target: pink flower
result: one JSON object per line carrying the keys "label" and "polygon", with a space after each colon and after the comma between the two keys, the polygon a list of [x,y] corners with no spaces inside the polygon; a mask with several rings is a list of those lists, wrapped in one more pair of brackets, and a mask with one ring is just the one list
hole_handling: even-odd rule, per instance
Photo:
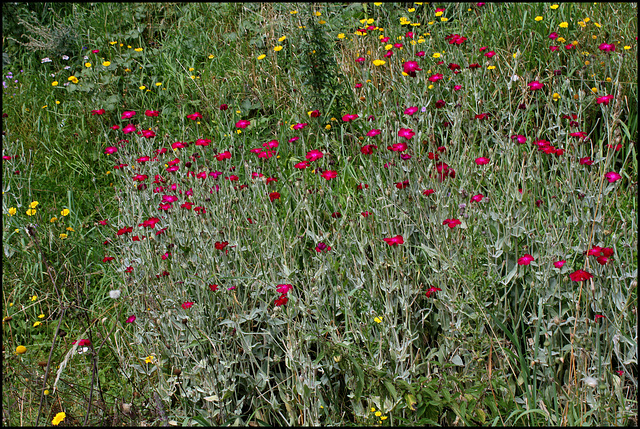
{"label": "pink flower", "polygon": [[282,294],[286,294],[294,287],[290,284],[278,284],[276,290],[278,292]]}
{"label": "pink flower", "polygon": [[418,63],[415,61],[408,61],[401,64],[403,65],[403,69],[405,73],[412,77],[416,77],[416,71],[421,71],[422,69],[418,67]]}
{"label": "pink flower", "polygon": [[317,150],[312,150],[308,152],[305,157],[307,159],[311,162],[319,159],[323,157],[323,153],[321,151]]}
{"label": "pink flower", "polygon": [[426,294],[427,298],[431,297],[435,292],[439,291],[443,290],[442,289],[432,286],[426,291]]}
{"label": "pink flower", "polygon": [[130,133],[131,132],[135,132],[136,130],[136,129],[135,125],[131,124],[129,124],[123,129],[123,133],[126,134]]}
{"label": "pink flower", "polygon": [[570,274],[570,278],[571,280],[576,282],[585,281],[590,279],[594,277],[593,276],[592,274],[581,269],[578,270]]}
{"label": "pink flower", "polygon": [[407,139],[411,139],[415,134],[411,129],[401,128],[398,134],[399,137],[403,137]]}
{"label": "pink flower", "polygon": [[478,165],[485,165],[489,163],[490,162],[489,158],[484,157],[480,157],[476,159],[475,162]]}
{"label": "pink flower", "polygon": [[320,175],[328,181],[336,177],[337,177],[337,171],[330,170],[326,170]]}
{"label": "pink flower", "polygon": [[377,129],[371,129],[366,135],[369,137],[373,137],[379,135],[381,132],[381,130]]}
{"label": "pink flower", "polygon": [[403,237],[401,235],[397,235],[397,236],[383,239],[388,245],[392,246],[396,246],[404,243]]}
{"label": "pink flower", "polygon": [[566,260],[561,260],[553,263],[554,267],[558,268],[559,269],[563,267],[566,262]]}
{"label": "pink flower", "polygon": [[614,96],[612,95],[604,95],[606,96],[597,97],[596,102],[597,104],[601,104],[608,105],[611,100],[613,100]]}
{"label": "pink flower", "polygon": [[552,52],[560,50],[559,49],[559,47],[557,46],[550,46],[550,48],[549,48]]}
{"label": "pink flower", "polygon": [[134,111],[126,111],[122,113],[121,119],[129,119],[136,115],[136,112]]}
{"label": "pink flower", "polygon": [[203,139],[201,138],[196,140],[195,145],[200,146],[208,146],[211,142],[211,140],[209,139]]}
{"label": "pink flower", "polygon": [[250,121],[246,120],[240,120],[235,124],[237,128],[243,129],[247,128],[250,124]]}
{"label": "pink flower", "polygon": [[472,195],[471,201],[476,202],[481,202],[484,197],[482,194],[478,194],[473,196]]}
{"label": "pink flower", "polygon": [[181,306],[182,308],[186,310],[187,309],[191,308],[193,306],[194,302],[184,302]]}
{"label": "pink flower", "polygon": [[126,320],[125,323],[132,323],[136,320],[136,316],[134,315],[129,316]]}
{"label": "pink flower", "polygon": [[110,147],[105,148],[104,153],[110,155],[108,154],[113,154],[117,152],[119,148],[110,146]]}
{"label": "pink flower", "polygon": [[612,171],[605,174],[605,178],[610,182],[608,183],[613,183],[622,178],[621,177],[618,173]]}
{"label": "pink flower", "polygon": [[528,84],[528,85],[532,91],[535,91],[543,88],[543,84],[538,81],[534,81]]}
{"label": "pink flower", "polygon": [[534,258],[532,255],[526,254],[522,257],[517,260],[518,265],[529,265],[533,260],[534,262]]}

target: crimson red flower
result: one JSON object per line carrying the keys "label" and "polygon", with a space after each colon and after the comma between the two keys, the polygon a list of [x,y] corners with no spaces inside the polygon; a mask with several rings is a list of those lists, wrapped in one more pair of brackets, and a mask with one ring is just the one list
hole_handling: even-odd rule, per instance
{"label": "crimson red flower", "polygon": [[194,303],[195,302],[185,302],[180,306],[184,309],[188,309],[192,307]]}
{"label": "crimson red flower", "polygon": [[342,217],[342,216],[341,212],[333,212],[331,216],[333,217],[331,218],[338,218]]}
{"label": "crimson red flower", "polygon": [[288,293],[294,287],[290,284],[278,284],[276,290],[278,292],[284,295]]}
{"label": "crimson red flower", "polygon": [[445,36],[445,40],[448,40],[449,44],[453,44],[460,45],[465,42],[468,38],[458,35],[460,34],[450,34],[452,35]]}
{"label": "crimson red flower", "polygon": [[285,305],[288,301],[288,297],[284,294],[282,295],[274,301],[275,306],[280,306]]}
{"label": "crimson red flower", "polygon": [[294,165],[294,168],[301,169],[306,169],[308,166],[308,161],[303,161]]}
{"label": "crimson red flower", "polygon": [[595,323],[596,322],[599,322],[600,319],[605,318],[606,318],[606,316],[598,314],[596,314],[594,318]]}
{"label": "crimson red flower", "polygon": [[237,128],[244,129],[245,129],[250,125],[250,121],[246,120],[240,120],[235,124]]}
{"label": "crimson red flower", "polygon": [[159,218],[155,217],[151,217],[140,224],[137,226],[140,226],[153,229],[160,220]]}
{"label": "crimson red flower", "polygon": [[529,254],[526,254],[522,257],[517,260],[518,265],[529,265],[533,260],[534,262],[534,258],[533,256]]}
{"label": "crimson red flower", "polygon": [[445,219],[442,224],[445,225],[446,225],[451,229],[452,229],[456,226],[461,224],[461,221],[458,219]]}
{"label": "crimson red flower", "polygon": [[365,212],[361,212],[361,214],[363,217],[367,217],[373,214],[368,211],[363,211]]}
{"label": "crimson red flower", "polygon": [[107,256],[103,258],[102,262],[106,262],[104,263],[111,261],[115,259],[116,258],[112,257]]}
{"label": "crimson red flower", "polygon": [[229,151],[225,151],[225,152],[220,153],[215,156],[216,158],[216,160],[220,161],[231,158],[231,154]]}
{"label": "crimson red flower", "polygon": [[426,294],[427,298],[431,297],[435,292],[439,291],[443,290],[442,289],[432,286],[426,291]]}
{"label": "crimson red flower", "polygon": [[409,185],[409,180],[405,180],[402,182],[396,182],[395,184],[396,188],[401,189],[407,188]]}
{"label": "crimson red flower", "polygon": [[418,107],[416,106],[412,106],[410,107],[409,107],[404,110],[404,114],[411,115],[415,114],[418,110]]}
{"label": "crimson red flower", "polygon": [[271,192],[269,195],[270,201],[273,202],[275,200],[280,199],[280,195],[281,196],[279,192]]}
{"label": "crimson red flower", "polygon": [[388,245],[392,246],[396,246],[402,244],[404,244],[404,240],[402,236],[403,235],[396,235],[398,236],[387,238],[383,238],[383,239]]}
{"label": "crimson red flower", "polygon": [[388,150],[399,152],[403,152],[403,151],[407,150],[408,147],[407,144],[402,142],[403,143],[397,143],[387,147]]}
{"label": "crimson red flower", "polygon": [[489,163],[489,158],[483,157],[478,157],[480,158],[476,158],[475,163],[478,165],[485,165]]}
{"label": "crimson red flower", "polygon": [[156,136],[156,134],[151,130],[143,130],[140,132],[144,138],[152,138]]}
{"label": "crimson red flower", "polygon": [[125,227],[118,230],[117,235],[118,236],[125,234],[131,233],[133,229],[131,228],[133,227]]}
{"label": "crimson red flower", "polygon": [[223,111],[228,110],[229,106],[226,104],[222,104],[219,106],[219,110]]}
{"label": "crimson red flower", "polygon": [[159,116],[159,111],[151,110],[146,110],[145,113],[146,116],[151,117],[155,117]]}
{"label": "crimson red flower", "polygon": [[482,194],[478,194],[473,196],[472,195],[471,201],[477,202],[481,202],[484,197]]}
{"label": "crimson red flower", "polygon": [[217,291],[219,287],[219,285],[215,284],[209,284],[208,287],[209,287],[211,291]]}
{"label": "crimson red flower", "polygon": [[319,110],[314,110],[312,111],[311,111],[309,115],[311,116],[309,117],[315,118],[320,116],[320,114]]}
{"label": "crimson red flower", "polygon": [[102,115],[106,113],[105,109],[101,109],[97,110],[91,110],[92,117],[94,115]]}
{"label": "crimson red flower", "polygon": [[330,170],[326,170],[320,175],[328,181],[336,177],[337,177],[337,171]]}
{"label": "crimson red flower", "polygon": [[224,242],[216,242],[214,245],[217,250],[223,250],[229,243],[226,241],[222,241]]}
{"label": "crimson red flower", "polygon": [[495,52],[493,51],[489,51],[484,54],[484,56],[485,56],[489,58],[493,57],[495,54]]}
{"label": "crimson red flower", "polygon": [[195,121],[202,118],[202,116],[199,112],[195,112],[195,113],[188,115],[187,114],[187,118]]}
{"label": "crimson red flower", "polygon": [[207,146],[211,143],[211,139],[203,139],[201,138],[196,140],[195,145],[200,146]]}
{"label": "crimson red flower", "polygon": [[[323,242],[319,242],[316,246],[315,250],[319,253],[325,253],[331,250],[331,247],[327,245]],[[279,290],[278,290],[279,292],[281,291]]]}
{"label": "crimson red flower", "polygon": [[147,179],[149,177],[146,175],[139,174],[133,177],[134,182],[135,181],[139,181],[141,182]]}
{"label": "crimson red flower", "polygon": [[435,102],[435,107],[438,108],[443,108],[446,104],[444,100],[440,99]]}
{"label": "crimson red flower", "polygon": [[428,196],[436,192],[432,189],[427,189],[427,190],[422,191],[423,195]]}
{"label": "crimson red flower", "polygon": [[606,265],[609,260],[610,259],[604,256],[600,256],[596,258],[596,261],[601,265]]}
{"label": "crimson red flower", "polygon": [[571,280],[576,282],[585,281],[590,279],[594,276],[590,273],[581,269],[578,270],[570,274],[570,278]]}
{"label": "crimson red flower", "polygon": [[437,162],[435,166],[439,181],[441,182],[447,177],[455,178],[455,170],[449,167],[446,163],[441,162]]}
{"label": "crimson red flower", "polygon": [[476,63],[469,65],[469,69],[473,69],[471,70],[477,69],[481,67],[480,64]]}
{"label": "crimson red flower", "polygon": [[376,145],[366,145],[361,148],[361,153],[368,155],[374,154],[373,153],[373,151],[378,148]]}

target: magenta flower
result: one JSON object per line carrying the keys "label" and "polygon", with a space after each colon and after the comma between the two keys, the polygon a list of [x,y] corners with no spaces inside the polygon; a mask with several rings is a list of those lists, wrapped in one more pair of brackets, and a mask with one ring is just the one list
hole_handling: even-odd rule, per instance
{"label": "magenta flower", "polygon": [[606,96],[597,97],[596,102],[597,104],[601,104],[608,105],[611,100],[613,100],[614,96],[612,95],[604,95]]}
{"label": "magenta flower", "polygon": [[472,196],[471,201],[476,202],[481,202],[484,197],[485,196],[481,194],[477,194],[477,195]]}
{"label": "magenta flower", "polygon": [[458,91],[462,89],[462,85],[455,85],[454,88],[455,91]]}
{"label": "magenta flower", "polygon": [[571,280],[576,282],[585,281],[590,279],[594,277],[593,276],[592,274],[581,269],[578,270],[570,274],[570,278]]}
{"label": "magenta flower", "polygon": [[186,310],[187,309],[191,308],[193,306],[194,302],[184,302],[181,306],[182,308]]}
{"label": "magenta flower", "polygon": [[436,73],[428,78],[429,81],[431,82],[435,82],[439,80],[443,79],[443,74],[439,73]]}
{"label": "magenta flower", "polygon": [[337,171],[330,170],[326,170],[320,175],[328,181],[336,177],[337,177]]}
{"label": "magenta flower", "polygon": [[416,71],[422,71],[421,67],[420,69],[417,62],[415,61],[408,61],[401,64],[403,65],[403,69],[405,73],[412,77],[416,77]]}
{"label": "magenta flower", "polygon": [[407,140],[412,138],[415,134],[411,129],[401,128],[398,133],[398,136],[406,138]]}
{"label": "magenta flower", "polygon": [[319,242],[315,248],[316,252],[321,253],[325,253],[331,250],[331,247],[327,245],[323,242]]}
{"label": "magenta flower", "polygon": [[439,291],[443,290],[442,289],[432,286],[426,291],[426,294],[427,298],[431,297],[435,292]]}
{"label": "magenta flower", "polygon": [[196,140],[195,145],[198,146],[207,146],[211,143],[211,139],[204,139],[200,138]]}
{"label": "magenta flower", "polygon": [[553,32],[551,33],[550,33],[548,37],[553,40],[557,39],[559,36],[557,32]]}
{"label": "magenta flower", "polygon": [[584,157],[580,159],[579,162],[582,165],[589,165],[589,166],[593,164],[595,162],[589,157]]}
{"label": "magenta flower", "polygon": [[141,133],[145,138],[152,138],[156,136],[156,134],[151,130],[142,130]]}
{"label": "magenta flower", "polygon": [[136,112],[134,111],[126,111],[122,113],[121,119],[129,119],[136,115]]}
{"label": "magenta flower", "polygon": [[127,234],[132,232],[132,227],[126,227],[119,229],[117,232],[117,236],[124,235],[122,234]]}
{"label": "magenta flower", "polygon": [[401,142],[402,143],[397,143],[387,147],[387,149],[391,151],[402,152],[408,149],[407,143]]}
{"label": "magenta flower", "polygon": [[518,265],[529,265],[533,260],[534,262],[534,258],[533,256],[529,254],[526,254],[522,257],[517,260]]}
{"label": "magenta flower", "polygon": [[128,317],[125,321],[125,323],[132,323],[136,320],[136,316],[134,315],[132,315]]}
{"label": "magenta flower", "polygon": [[123,128],[123,133],[126,134],[130,133],[131,132],[135,132],[136,130],[136,129],[135,125],[131,124],[130,124]]}
{"label": "magenta flower", "polygon": [[558,269],[562,268],[567,261],[565,260],[561,260],[553,263],[554,267],[558,268]]}
{"label": "magenta flower", "polygon": [[347,114],[342,117],[342,120],[345,122],[355,121],[354,120],[360,117],[356,114]]}
{"label": "magenta flower", "polygon": [[490,162],[489,158],[483,157],[478,157],[480,158],[476,158],[475,163],[478,165],[485,165],[489,163]]}
{"label": "magenta flower", "polygon": [[383,239],[388,245],[392,246],[396,246],[404,243],[403,237],[400,235],[396,235],[398,236],[387,238],[383,238]]}
{"label": "magenta flower", "polygon": [[601,51],[606,52],[610,52],[615,51],[615,45],[613,44],[601,43],[598,47]]}
{"label": "magenta flower", "polygon": [[225,152],[220,153],[215,156],[216,158],[216,160],[220,161],[231,158],[231,154],[229,151],[225,151]]}
{"label": "magenta flower", "polygon": [[510,139],[518,141],[517,142],[517,143],[522,144],[526,143],[526,137],[522,135],[514,135],[510,137],[512,138]]}
{"label": "magenta flower", "polygon": [[621,177],[618,173],[612,171],[605,174],[605,178],[610,182],[608,183],[613,183],[622,178]]}
{"label": "magenta flower", "polygon": [[187,114],[187,118],[192,120],[195,121],[202,118],[202,116],[199,112],[195,112],[195,113],[188,115]]}
{"label": "magenta flower", "polygon": [[146,116],[151,117],[155,117],[159,116],[159,111],[151,110],[146,110],[145,113]]}
{"label": "magenta flower", "polygon": [[97,110],[91,110],[92,117],[94,115],[102,115],[106,113],[105,109],[101,109]]}
{"label": "magenta flower", "polygon": [[323,153],[319,150],[312,150],[308,152],[305,157],[307,159],[311,162],[319,159],[323,157]]}
{"label": "magenta flower", "polygon": [[300,130],[305,128],[308,124],[309,123],[295,123],[297,124],[293,125],[293,130]]}
{"label": "magenta flower", "polygon": [[381,132],[381,130],[377,129],[371,129],[366,135],[369,137],[373,137],[379,135]]}
{"label": "magenta flower", "polygon": [[286,294],[294,287],[290,284],[280,284],[278,285],[277,286],[276,291],[282,294]]}
{"label": "magenta flower", "polygon": [[412,115],[416,113],[418,111],[418,107],[416,106],[411,106],[413,107],[409,107],[404,110],[404,114],[408,115]]}
{"label": "magenta flower", "polygon": [[240,120],[235,124],[237,128],[243,129],[247,128],[250,124],[250,121],[246,120]]}
{"label": "magenta flower", "polygon": [[104,153],[110,155],[108,154],[113,154],[117,152],[119,148],[110,146],[110,147],[105,148]]}
{"label": "magenta flower", "polygon": [[530,90],[535,91],[543,88],[544,85],[538,81],[534,81],[528,84],[528,85],[530,88]]}
{"label": "magenta flower", "polygon": [[301,169],[306,169],[308,166],[308,161],[303,161],[294,165],[294,168]]}
{"label": "magenta flower", "polygon": [[160,220],[159,218],[155,217],[151,217],[142,223],[137,226],[140,226],[153,229],[155,226]]}
{"label": "magenta flower", "polygon": [[365,60],[366,59],[362,57],[358,57],[355,61],[358,63],[363,63]]}
{"label": "magenta flower", "polygon": [[489,58],[493,57],[495,54],[495,52],[493,51],[489,51],[484,54],[484,56],[485,56]]}

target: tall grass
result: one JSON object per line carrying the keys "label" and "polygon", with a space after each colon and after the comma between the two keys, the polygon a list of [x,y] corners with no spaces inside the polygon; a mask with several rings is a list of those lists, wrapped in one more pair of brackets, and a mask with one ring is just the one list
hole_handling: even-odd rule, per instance
{"label": "tall grass", "polygon": [[[83,47],[69,57],[31,51],[8,40],[3,93],[3,355],[3,422],[22,425],[62,420],[63,424],[308,425],[637,425],[637,152],[637,33],[635,4],[415,4],[408,9],[404,4],[124,4],[118,10],[101,3],[59,10],[59,24],[76,25]],[[41,28],[53,25],[44,9],[31,16],[25,5],[14,14]],[[6,35],[20,41],[17,29],[7,25]],[[406,68],[412,60],[421,70]]]}

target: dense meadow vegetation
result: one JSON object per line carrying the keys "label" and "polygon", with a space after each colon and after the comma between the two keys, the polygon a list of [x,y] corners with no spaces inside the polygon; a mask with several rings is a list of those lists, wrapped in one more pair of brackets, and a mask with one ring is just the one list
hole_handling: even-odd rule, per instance
{"label": "dense meadow vegetation", "polygon": [[3,3],[2,181],[3,425],[532,425],[637,425],[637,93],[637,7],[635,3],[413,3]]}

